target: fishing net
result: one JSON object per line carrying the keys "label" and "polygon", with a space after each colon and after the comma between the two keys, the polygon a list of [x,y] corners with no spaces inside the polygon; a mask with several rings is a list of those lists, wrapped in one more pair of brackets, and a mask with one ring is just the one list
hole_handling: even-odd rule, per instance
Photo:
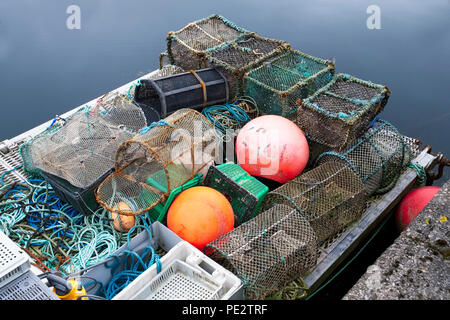
{"label": "fishing net", "polygon": [[264,201],[263,210],[274,205],[281,204],[290,204],[295,206],[303,215],[310,224],[316,234],[319,245],[333,237],[351,223],[356,220],[362,215],[367,197],[363,184],[355,173],[345,164],[338,162],[329,161],[324,163],[305,173],[291,180],[267,194]]}
{"label": "fishing net", "polygon": [[167,51],[165,51],[161,53],[159,57],[159,66],[161,70],[165,65],[170,65],[170,59]]}
{"label": "fishing net", "polygon": [[208,168],[214,161],[218,147],[218,138],[215,130],[209,121],[200,113],[192,109],[181,109],[164,119],[145,128],[138,134],[118,147],[115,158],[115,172],[109,176],[101,183],[96,192],[97,201],[106,209],[125,215],[134,215],[143,213],[153,208],[168,197],[172,190],[182,185],[195,176],[198,172],[205,174]]}
{"label": "fishing net", "polygon": [[98,100],[94,106],[85,106],[64,121],[63,126],[56,126],[35,137],[20,151],[27,171],[34,172],[42,171],[63,179],[75,187],[84,188],[92,185],[102,176],[114,167],[114,155],[120,143],[130,139],[136,134],[139,129],[147,125],[143,111],[130,100],[120,94],[108,93]]}
{"label": "fishing net", "polygon": [[347,147],[365,132],[374,118],[384,107],[387,102],[390,92],[387,87],[358,79],[346,74],[338,74],[325,86],[307,98],[298,102],[298,116],[297,123],[310,139],[316,142],[323,144],[332,148],[339,148],[342,150]]}
{"label": "fishing net", "polygon": [[181,29],[175,32],[169,32],[167,38],[167,52],[170,63],[177,65],[186,70],[194,70],[204,68],[208,66],[205,56],[205,51],[208,49],[232,40],[241,35],[248,32],[229,21],[225,18],[219,15],[212,15],[204,19],[190,23]]}
{"label": "fishing net", "polygon": [[229,201],[233,209],[233,212],[235,216],[235,227],[253,218],[258,213],[263,200],[268,191],[268,187],[255,178],[251,176],[237,164],[231,162],[220,164],[220,165],[210,167],[204,181],[204,185],[215,189],[221,192]]}
{"label": "fishing net", "polygon": [[267,61],[257,68],[252,70],[245,74],[244,79],[244,94],[252,96],[256,99],[260,109],[263,114],[275,114],[283,116],[288,116],[293,114],[297,114],[297,100],[301,100],[312,94],[317,90],[325,85],[332,79],[334,72],[334,66],[331,62],[305,54],[296,50],[290,50],[285,53],[275,57]]}
{"label": "fishing net", "polygon": [[389,123],[383,120],[377,120],[374,124],[357,143],[347,150],[341,153],[333,151],[326,152],[319,156],[316,163],[319,165],[328,161],[340,162],[349,166],[358,176],[364,184],[366,191],[369,195],[376,193],[383,193],[391,189],[395,184],[404,168],[410,163],[416,152],[417,148],[412,149],[411,145],[405,137],[401,135],[397,129]]}
{"label": "fishing net", "polygon": [[288,205],[280,204],[265,211],[216,240],[206,246],[205,251],[210,257],[237,275],[244,282],[244,294],[246,299],[264,299],[267,295],[284,287],[287,283],[308,273],[316,263],[318,256],[317,240],[314,232],[310,225],[296,209]]}
{"label": "fishing net", "polygon": [[230,91],[230,98],[232,99],[243,94],[242,89],[242,82],[245,73],[258,66],[265,61],[277,55],[290,48],[290,46],[287,42],[283,41],[266,38],[260,36],[254,33],[244,34],[233,40],[206,50],[206,56],[210,65],[216,68],[224,73],[228,80]]}

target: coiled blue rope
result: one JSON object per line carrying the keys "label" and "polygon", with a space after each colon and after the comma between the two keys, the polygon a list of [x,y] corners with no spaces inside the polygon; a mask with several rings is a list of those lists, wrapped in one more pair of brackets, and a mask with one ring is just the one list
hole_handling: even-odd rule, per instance
{"label": "coiled blue rope", "polygon": [[[115,259],[116,263],[111,266],[113,276],[109,283],[104,288],[104,297],[109,300],[114,297],[129,284],[137,278],[142,273],[156,263],[157,274],[161,271],[162,266],[159,255],[157,254],[152,246],[146,246],[140,255],[131,249],[130,242],[130,235],[133,230],[137,228],[143,228],[149,233],[149,239],[152,239],[152,234],[149,225],[143,219],[144,225],[136,225],[128,232],[127,237],[128,250],[121,251],[119,255],[114,254],[114,255],[109,256]],[[122,268],[122,271],[115,273],[118,268]]]}
{"label": "coiled blue rope", "polygon": [[214,126],[218,130],[222,133],[225,134],[227,130],[240,129],[245,124],[251,120],[251,119],[248,115],[243,109],[236,105],[236,102],[232,104],[216,105],[207,107],[203,109],[202,113]]}

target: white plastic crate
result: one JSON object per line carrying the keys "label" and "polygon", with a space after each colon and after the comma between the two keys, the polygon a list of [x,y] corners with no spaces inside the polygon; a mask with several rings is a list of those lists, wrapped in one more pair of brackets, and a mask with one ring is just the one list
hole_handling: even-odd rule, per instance
{"label": "white plastic crate", "polygon": [[7,284],[7,285],[0,288],[0,300],[60,300],[51,290],[48,286],[31,271],[27,271],[26,273],[21,275],[17,278]]}
{"label": "white plastic crate", "polygon": [[123,290],[115,296],[113,300],[215,300],[242,299],[242,291],[243,285],[240,279],[232,273],[215,262],[189,243],[185,241],[181,241],[164,255],[161,259],[162,268],[160,273],[157,274],[156,265],[154,265],[143,273]]}
{"label": "white plastic crate", "polygon": [[0,230],[0,288],[4,287],[10,282],[27,272],[30,268],[29,256],[23,251],[10,239]]}

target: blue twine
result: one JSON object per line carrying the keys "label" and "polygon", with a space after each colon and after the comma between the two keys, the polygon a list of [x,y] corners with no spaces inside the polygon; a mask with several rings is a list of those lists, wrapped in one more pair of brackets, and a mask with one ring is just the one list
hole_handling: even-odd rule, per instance
{"label": "blue twine", "polygon": [[6,175],[10,173],[23,167],[23,165],[20,165],[10,170],[6,171],[1,175],[0,180],[1,185],[3,186],[5,185],[4,180],[3,180]]}
{"label": "blue twine", "polygon": [[157,126],[169,126],[173,127],[175,126],[171,124],[165,120],[159,120],[159,121],[151,123],[149,126],[142,128],[138,131],[141,135],[145,134],[153,128]]}
{"label": "blue twine", "polygon": [[[153,265],[156,264],[157,274],[161,271],[162,266],[159,255],[157,254],[152,246],[146,246],[141,255],[132,250],[130,243],[131,239],[130,234],[137,228],[143,228],[149,233],[149,239],[152,239],[152,234],[150,229],[151,225],[149,226],[143,218],[144,225],[136,225],[131,228],[127,234],[127,242],[128,250],[121,251],[118,256],[117,254],[110,255],[110,257],[114,258],[115,262],[112,266],[106,266],[112,269],[111,272],[114,275],[108,284],[104,288],[104,297],[109,300],[116,296],[116,295],[133,281],[141,274]],[[117,273],[115,272],[119,267],[123,267],[123,270]],[[124,257],[120,259],[119,255]]]}
{"label": "blue twine", "polygon": [[238,100],[232,104],[216,105],[204,108],[202,114],[220,131],[225,134],[227,130],[236,128],[229,127],[220,123],[216,117],[223,117],[228,119],[232,121],[237,124],[238,128],[242,128],[242,125],[250,121],[251,119],[248,115],[243,109],[236,105],[240,101]]}

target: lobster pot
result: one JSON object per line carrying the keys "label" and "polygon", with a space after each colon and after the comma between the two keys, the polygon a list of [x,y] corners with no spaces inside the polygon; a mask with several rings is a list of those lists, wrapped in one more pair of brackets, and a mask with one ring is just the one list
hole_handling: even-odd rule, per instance
{"label": "lobster pot", "polygon": [[320,245],[326,241],[330,240],[362,215],[366,203],[367,197],[363,184],[358,177],[347,165],[337,162],[330,161],[324,163],[284,184],[276,189],[268,193],[264,202],[263,209],[279,204],[288,204],[295,205],[298,211],[302,213],[313,229]]}
{"label": "lobster pot", "polygon": [[296,209],[287,205],[280,204],[265,211],[216,240],[206,246],[205,251],[210,257],[238,276],[244,284],[244,294],[246,299],[263,299],[269,294],[282,288],[291,281],[308,273],[316,263],[318,256],[318,249],[316,236],[310,225]]}
{"label": "lobster pot", "polygon": [[181,109],[164,119],[145,128],[138,134],[118,147],[115,157],[115,172],[108,176],[100,185],[96,191],[96,199],[105,209],[125,215],[134,215],[143,213],[153,208],[160,202],[165,203],[166,199],[174,189],[182,185],[199,173],[205,174],[209,166],[213,163],[218,147],[218,138],[215,130],[202,114],[192,109]]}
{"label": "lobster pot", "polygon": [[45,172],[65,180],[73,186],[79,188],[87,188],[97,183],[98,179],[114,167],[114,155],[120,143],[129,140],[137,133],[139,129],[147,125],[146,119],[142,110],[130,100],[119,94],[109,93],[99,99],[95,105],[82,108],[64,121],[63,126],[56,126],[38,135],[21,148],[21,153],[26,171],[33,172]]}
{"label": "lobster pot", "polygon": [[212,15],[207,18],[190,23],[181,29],[175,32],[169,32],[167,38],[167,53],[170,63],[179,66],[185,70],[194,70],[204,68],[208,66],[205,56],[205,51],[210,48],[220,45],[226,42],[230,41],[243,34],[249,32],[237,26],[220,15]]}
{"label": "lobster pot", "polygon": [[326,152],[320,155],[317,160],[317,164],[319,165],[328,161],[339,162],[345,164],[355,172],[363,183],[367,193],[370,195],[377,193],[383,193],[389,190],[394,186],[403,170],[409,163],[414,153],[404,136],[402,136],[394,126],[383,120],[377,120],[374,124],[359,141],[346,151],[341,153],[333,151]]}
{"label": "lobster pot", "polygon": [[274,114],[287,117],[297,114],[297,106],[296,102],[305,98],[312,94],[317,90],[325,85],[332,79],[334,72],[334,66],[331,62],[305,54],[296,50],[289,50],[283,54],[275,57],[267,61],[257,68],[246,73],[244,77],[244,94],[255,98],[260,110],[264,114]]}
{"label": "lobster pot", "polygon": [[155,79],[172,75],[173,75],[185,72],[184,71],[181,67],[174,65],[170,64],[166,64],[162,66],[161,65],[160,69],[155,72],[148,78],[153,79]]}
{"label": "lobster pot", "polygon": [[210,167],[204,181],[204,185],[215,189],[221,192],[230,201],[235,217],[235,227],[251,219],[257,214],[269,188],[254,177],[248,175],[246,171],[242,169],[239,165],[232,162],[228,162],[220,165]]}
{"label": "lobster pot", "polygon": [[343,150],[356,141],[368,128],[370,124],[378,113],[382,110],[387,102],[390,92],[387,87],[358,79],[346,74],[338,74],[325,86],[317,91],[312,95],[299,102],[297,123],[310,139],[314,141],[335,149]]}
{"label": "lobster pot", "polygon": [[143,111],[147,121],[147,123],[158,122],[161,118],[161,112],[156,110],[155,108],[149,105],[136,101],[135,97],[137,85],[138,87],[144,79],[148,81],[148,79],[156,79],[185,72],[184,70],[177,66],[173,65],[167,64],[149,75],[146,78],[137,80],[137,82],[133,83],[130,87],[127,94],[128,98],[133,99],[133,102],[140,107]]}
{"label": "lobster pot", "polygon": [[165,76],[154,79],[142,79],[136,86],[134,94],[134,100],[138,103],[154,109],[163,117],[183,108],[200,109],[207,106],[224,103],[228,100],[229,93],[227,81],[222,73],[212,68],[208,68],[200,70],[180,73],[173,75]]}
{"label": "lobster pot", "polygon": [[[159,57],[159,65],[160,69],[167,65],[171,65],[169,55],[167,51],[165,51],[161,53]],[[181,67],[180,68],[181,70]]]}
{"label": "lobster pot", "polygon": [[228,80],[230,91],[230,100],[242,95],[242,85],[244,74],[252,69],[257,67],[269,59],[280,54],[290,48],[289,44],[283,41],[265,38],[254,33],[244,34],[232,41],[227,42],[210,49],[206,50],[206,56],[210,65],[222,71]]}

